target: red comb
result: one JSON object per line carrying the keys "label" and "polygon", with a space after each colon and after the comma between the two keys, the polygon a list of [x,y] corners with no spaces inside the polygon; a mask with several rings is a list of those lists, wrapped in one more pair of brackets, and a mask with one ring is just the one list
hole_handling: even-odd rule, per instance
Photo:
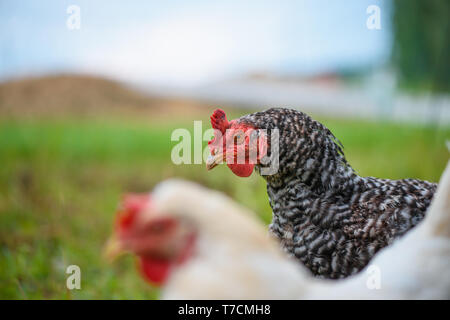
{"label": "red comb", "polygon": [[149,200],[149,194],[127,194],[123,196],[123,198],[117,219],[117,227],[121,230],[125,230],[131,226],[138,212],[146,205]]}
{"label": "red comb", "polygon": [[211,120],[211,124],[213,128],[219,130],[224,134],[229,125],[226,115],[224,111],[220,109],[216,109],[210,118]]}

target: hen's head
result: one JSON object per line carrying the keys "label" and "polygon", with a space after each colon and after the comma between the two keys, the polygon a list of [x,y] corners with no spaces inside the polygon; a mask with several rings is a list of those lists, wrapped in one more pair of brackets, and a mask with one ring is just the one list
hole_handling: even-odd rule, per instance
{"label": "hen's head", "polygon": [[[261,224],[257,223],[250,213],[235,204],[232,200],[217,192],[209,190],[196,184],[180,180],[172,179],[160,183],[151,194],[129,194],[124,196],[117,212],[113,234],[107,245],[105,253],[107,258],[111,259],[124,252],[134,253],[138,258],[138,267],[145,279],[154,284],[162,285],[169,279],[172,272],[197,256],[200,249],[209,248],[214,248],[214,243],[233,243],[242,250],[254,242],[258,244],[264,243],[266,236],[265,229]],[[198,246],[201,241],[208,246]],[[204,257],[210,252],[202,252]]]}
{"label": "hen's head", "polygon": [[259,164],[262,158],[267,154],[268,142],[266,134],[250,123],[238,120],[228,121],[225,112],[220,109],[216,109],[210,118],[212,126],[215,131],[214,138],[208,144],[211,154],[207,162],[207,169],[210,170],[219,164],[225,161],[232,172],[241,177],[247,177],[251,175],[255,165]]}
{"label": "hen's head", "polygon": [[207,168],[212,170],[219,162],[226,161],[228,166],[236,175],[245,177],[251,174],[255,165],[260,168],[267,167],[274,163],[276,171],[264,177],[270,179],[279,182],[281,176],[291,176],[298,175],[301,180],[306,183],[322,184],[326,186],[333,183],[339,185],[342,179],[336,177],[337,173],[340,166],[347,166],[341,144],[334,136],[329,129],[303,112],[294,109],[284,108],[271,108],[267,110],[246,115],[232,121],[228,121],[223,111],[219,109],[215,111],[211,117],[211,123],[215,131],[214,139],[209,144],[211,155],[207,162]]}
{"label": "hen's head", "polygon": [[138,267],[145,279],[153,284],[160,285],[164,284],[174,266],[181,264],[191,256],[197,233],[194,228],[169,212],[157,210],[151,194],[128,194],[124,196],[117,212],[113,235],[108,242],[105,254],[110,259],[114,258],[122,252],[132,252],[138,256]]}

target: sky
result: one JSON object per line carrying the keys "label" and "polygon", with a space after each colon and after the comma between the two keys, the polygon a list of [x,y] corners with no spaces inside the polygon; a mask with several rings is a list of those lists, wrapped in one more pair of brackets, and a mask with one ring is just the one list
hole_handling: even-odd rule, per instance
{"label": "sky", "polygon": [[[263,72],[278,74],[301,75],[380,66],[386,63],[391,49],[391,40],[389,22],[389,0],[291,0],[269,1],[258,0],[240,1],[192,0],[144,1],[68,0],[60,1],[44,0],[38,1],[28,0],[14,1],[0,0],[0,79],[64,72],[88,73],[106,76],[125,81],[172,86],[195,86],[222,79]],[[370,30],[365,26],[369,15],[366,10],[369,5],[378,5],[381,9],[381,30]],[[71,30],[65,25],[70,15],[67,10],[72,4],[80,7],[80,29]]]}

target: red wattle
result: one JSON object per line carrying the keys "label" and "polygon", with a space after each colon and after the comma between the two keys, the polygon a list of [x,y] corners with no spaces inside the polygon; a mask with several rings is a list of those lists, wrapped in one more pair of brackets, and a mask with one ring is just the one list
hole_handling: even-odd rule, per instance
{"label": "red wattle", "polygon": [[172,263],[166,259],[153,259],[149,257],[140,257],[139,264],[139,268],[143,275],[146,280],[152,284],[160,286],[164,284],[168,277],[169,276]]}
{"label": "red wattle", "polygon": [[150,256],[143,256],[139,257],[138,263],[138,267],[140,271],[143,275],[145,279],[149,282],[154,285],[160,286],[164,285],[170,276],[172,269],[188,260],[194,251],[194,247],[196,238],[196,233],[191,233],[193,234],[189,234],[185,240],[185,244],[184,248],[180,252],[179,256],[174,259],[169,259],[153,258]]}
{"label": "red wattle", "polygon": [[231,170],[233,173],[240,177],[249,177],[252,173],[254,168],[254,164],[227,164],[227,165]]}

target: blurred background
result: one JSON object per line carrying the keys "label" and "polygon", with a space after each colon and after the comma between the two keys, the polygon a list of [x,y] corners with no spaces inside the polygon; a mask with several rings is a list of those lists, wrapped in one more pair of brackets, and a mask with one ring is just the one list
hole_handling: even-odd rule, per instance
{"label": "blurred background", "polygon": [[[159,292],[143,282],[134,268],[132,256],[110,266],[101,257],[101,251],[111,230],[116,207],[122,193],[148,191],[160,180],[174,176],[183,177],[222,191],[259,214],[264,223],[269,223],[271,215],[263,179],[256,175],[245,179],[236,177],[224,166],[208,173],[203,165],[174,165],[171,160],[171,132],[178,127],[192,131],[194,119],[203,121],[203,130],[209,129],[209,115],[220,105],[232,118],[274,106],[288,106],[304,111],[323,123],[343,142],[348,160],[359,174],[395,179],[412,177],[437,182],[449,156],[444,142],[450,139],[450,1],[444,0],[270,1],[141,1],[113,2],[104,0],[38,1],[0,1],[0,299],[81,299],[156,298]],[[72,264],[79,265],[82,273],[81,290],[67,290],[65,269]]]}

